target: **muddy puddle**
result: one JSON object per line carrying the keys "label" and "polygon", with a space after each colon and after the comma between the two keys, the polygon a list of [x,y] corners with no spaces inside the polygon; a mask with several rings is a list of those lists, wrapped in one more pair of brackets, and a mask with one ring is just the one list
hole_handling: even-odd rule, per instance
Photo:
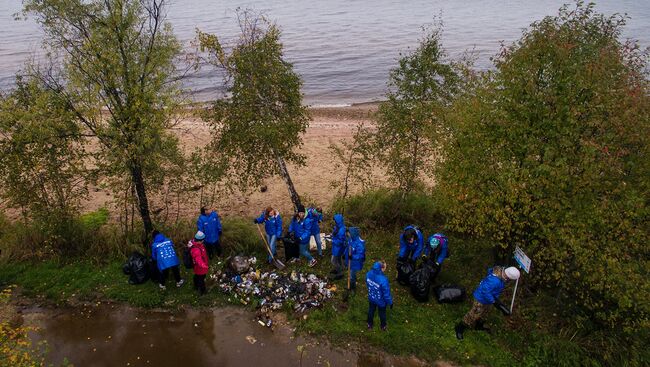
{"label": "muddy puddle", "polygon": [[273,330],[259,325],[250,311],[232,307],[204,310],[159,311],[138,309],[114,304],[96,304],[91,306],[71,308],[53,308],[27,307],[21,311],[24,324],[39,327],[31,336],[35,341],[46,340],[49,347],[48,362],[56,364],[66,359],[75,366],[156,366],[160,367],[197,366],[368,366],[419,366],[424,365],[415,359],[392,357],[381,353],[367,354],[341,348],[334,348],[313,339],[294,337],[293,331],[287,326],[278,326]]}

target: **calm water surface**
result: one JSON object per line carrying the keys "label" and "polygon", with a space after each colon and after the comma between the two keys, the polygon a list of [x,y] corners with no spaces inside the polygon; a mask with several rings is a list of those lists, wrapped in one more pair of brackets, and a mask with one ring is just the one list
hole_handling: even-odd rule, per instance
{"label": "calm water surface", "polygon": [[[523,28],[547,15],[553,15],[566,0],[401,0],[257,0],[251,1],[217,0],[172,0],[168,15],[178,36],[188,48],[196,28],[217,34],[229,41],[237,34],[236,7],[256,9],[265,13],[279,24],[282,30],[287,59],[294,63],[296,71],[303,76],[306,102],[313,104],[342,104],[380,99],[384,93],[388,72],[395,64],[400,52],[416,45],[423,26],[433,24],[435,16],[440,16],[444,24],[443,42],[451,56],[459,56],[466,50],[474,50],[478,57],[476,68],[485,69],[491,66],[489,58],[498,52],[501,40],[510,43],[519,37]],[[42,35],[33,20],[13,21],[13,14],[21,9],[21,0],[0,0],[0,88],[12,86],[15,74],[29,57],[39,54]],[[627,13],[631,18],[622,36],[637,39],[645,47],[650,46],[650,0],[597,0],[597,10],[606,14]],[[207,68],[188,76],[185,85],[193,90],[195,99],[203,100],[218,97],[222,80]]]}

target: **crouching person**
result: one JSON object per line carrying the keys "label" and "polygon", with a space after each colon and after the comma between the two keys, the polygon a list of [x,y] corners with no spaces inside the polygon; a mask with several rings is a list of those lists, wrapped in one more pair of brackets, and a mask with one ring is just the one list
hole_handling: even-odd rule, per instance
{"label": "crouching person", "polygon": [[160,274],[159,277],[159,286],[162,291],[166,289],[165,283],[169,272],[171,270],[176,281],[176,286],[180,287],[184,284],[184,280],[181,278],[179,266],[180,263],[174,248],[173,242],[155,229],[152,233],[153,241],[151,249],[152,257],[153,261],[155,261]]}
{"label": "crouching person", "polygon": [[431,276],[432,282],[439,273],[442,264],[447,257],[449,257],[448,239],[443,233],[437,233],[429,237],[427,243],[424,247],[423,253],[427,263],[431,265],[433,270]]}
{"label": "crouching person", "polygon": [[504,289],[507,281],[519,279],[520,273],[516,267],[509,267],[505,269],[499,266],[488,269],[488,274],[481,282],[473,294],[474,300],[472,307],[469,312],[465,315],[460,323],[456,324],[455,329],[456,336],[459,340],[463,340],[463,334],[466,328],[472,328],[489,332],[489,329],[484,326],[483,320],[489,311],[491,304],[506,316],[510,316],[510,311],[498,298]]}
{"label": "crouching person", "polygon": [[204,245],[205,234],[199,230],[195,235],[193,240],[191,240],[188,244],[193,263],[193,270],[194,274],[193,279],[193,286],[199,293],[199,295],[204,295],[206,291],[205,279],[208,272],[209,266],[208,254]]}
{"label": "crouching person", "polygon": [[383,261],[376,261],[373,265],[372,269],[366,274],[366,280],[368,291],[369,307],[367,321],[367,326],[369,330],[373,328],[375,312],[378,308],[382,331],[386,331],[387,327],[386,314],[386,307],[389,306],[393,309],[393,302],[388,279],[384,274],[386,267],[386,263]]}
{"label": "crouching person", "polygon": [[356,276],[357,272],[362,270],[365,259],[365,241],[360,238],[359,228],[355,227],[351,227],[349,230],[350,238],[348,244],[349,248],[345,253],[346,263],[349,263],[350,271],[350,290],[355,291],[356,289]]}

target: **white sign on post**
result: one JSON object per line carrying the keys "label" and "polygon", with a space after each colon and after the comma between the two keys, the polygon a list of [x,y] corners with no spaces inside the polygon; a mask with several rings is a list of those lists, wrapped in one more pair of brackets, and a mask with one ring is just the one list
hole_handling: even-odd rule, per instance
{"label": "white sign on post", "polygon": [[531,259],[525,254],[521,248],[517,246],[514,253],[514,257],[520,266],[526,273],[530,273],[531,261]]}
{"label": "white sign on post", "polygon": [[[527,256],[519,246],[517,246],[514,253],[514,257],[522,269],[528,273],[530,272],[531,263],[531,259]],[[510,312],[512,313],[515,298],[519,279],[516,280],[516,281],[510,308]]]}

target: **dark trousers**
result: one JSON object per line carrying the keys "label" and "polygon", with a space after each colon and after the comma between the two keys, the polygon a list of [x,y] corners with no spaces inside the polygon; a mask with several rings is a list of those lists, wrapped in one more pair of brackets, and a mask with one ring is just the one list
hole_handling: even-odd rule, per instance
{"label": "dark trousers", "polygon": [[377,305],[369,301],[369,305],[367,323],[371,326],[373,325],[374,321],[375,310],[378,309],[379,311],[379,315],[381,327],[385,327],[387,325],[386,318],[386,307],[380,307]]}
{"label": "dark trousers", "polygon": [[204,295],[206,293],[206,289],[205,280],[206,276],[205,274],[201,275],[196,275],[196,273],[193,277],[193,281],[194,287],[198,291],[200,295]]}
{"label": "dark trousers", "polygon": [[220,241],[216,241],[218,242],[210,243],[205,243],[206,250],[208,254],[209,259],[212,259],[214,255],[215,254],[220,257],[221,257],[222,253],[222,250]]}
{"label": "dark trousers", "polygon": [[177,265],[172,267],[164,269],[165,270],[160,271],[159,283],[164,286],[166,282],[167,277],[169,273],[170,268],[177,283],[181,280],[179,265]]}

